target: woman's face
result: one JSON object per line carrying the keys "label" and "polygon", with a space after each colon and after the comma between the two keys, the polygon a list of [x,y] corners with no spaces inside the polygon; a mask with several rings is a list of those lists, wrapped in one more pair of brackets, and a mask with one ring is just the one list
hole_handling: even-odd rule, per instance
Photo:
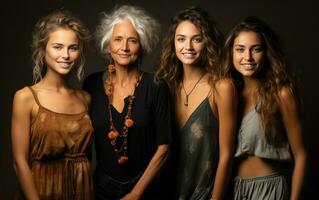
{"label": "woman's face", "polygon": [[233,50],[233,63],[237,71],[243,75],[244,76],[251,76],[256,75],[256,74],[262,67],[264,60],[264,50],[262,45],[262,41],[260,36],[258,33],[251,31],[243,31],[239,33],[239,35],[234,39]]}
{"label": "woman's face", "polygon": [[175,38],[174,42],[175,46],[175,52],[178,58],[183,64],[184,65],[195,65],[199,60],[203,51],[205,44],[204,40],[200,32],[196,26],[192,23],[189,21],[182,21],[177,27],[175,33]]}
{"label": "woman's face", "polygon": [[47,71],[51,70],[59,74],[65,75],[69,73],[74,65],[75,62],[79,56],[79,42],[76,34],[74,31],[67,29],[60,28],[50,33],[48,41],[46,45],[45,52],[45,60],[47,67]]}
{"label": "woman's face", "polygon": [[117,24],[113,27],[113,30],[111,38],[107,49],[110,54],[116,65],[125,66],[127,66],[136,62],[138,58],[141,51],[141,47],[140,43],[139,36],[133,25],[129,21],[125,21]]}

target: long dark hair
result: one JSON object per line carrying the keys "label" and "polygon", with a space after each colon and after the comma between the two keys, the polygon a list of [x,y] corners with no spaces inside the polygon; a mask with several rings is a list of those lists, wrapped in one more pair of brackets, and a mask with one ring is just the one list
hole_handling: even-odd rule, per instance
{"label": "long dark hair", "polygon": [[221,61],[222,52],[223,36],[216,23],[210,19],[207,13],[203,10],[197,7],[191,7],[181,11],[172,19],[170,27],[164,39],[159,66],[157,68],[156,72],[156,76],[162,78],[166,80],[171,90],[172,94],[176,95],[176,92],[179,87],[183,77],[183,70],[181,61],[176,56],[174,43],[175,37],[175,32],[177,27],[181,22],[185,21],[189,21],[196,26],[199,30],[206,44],[206,47],[199,62],[199,67],[202,67],[206,73],[209,73],[209,80],[212,82],[216,81],[222,74]]}
{"label": "long dark hair", "polygon": [[260,37],[262,41],[262,46],[265,56],[261,71],[258,72],[257,77],[261,83],[258,89],[258,94],[259,105],[257,110],[261,117],[265,132],[269,137],[276,140],[277,136],[276,130],[278,125],[279,105],[279,96],[278,96],[280,89],[284,86],[289,88],[295,95],[295,76],[292,70],[288,65],[284,56],[283,50],[277,35],[270,27],[270,26],[263,21],[255,17],[250,16],[238,24],[231,30],[226,39],[225,46],[224,45],[225,55],[223,65],[225,70],[231,74],[239,90],[241,90],[243,86],[242,76],[235,68],[233,64],[233,46],[235,38],[243,31],[251,31],[257,33]]}

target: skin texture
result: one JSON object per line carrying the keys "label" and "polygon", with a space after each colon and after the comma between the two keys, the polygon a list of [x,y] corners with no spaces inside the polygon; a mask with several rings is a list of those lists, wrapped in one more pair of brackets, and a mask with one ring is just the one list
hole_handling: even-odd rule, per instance
{"label": "skin texture", "polygon": [[261,39],[260,37],[257,33],[253,32],[243,32],[239,35],[238,35],[234,41],[233,56],[233,63],[237,71],[238,71],[245,76],[251,76],[257,72],[262,68],[262,64],[264,59],[264,55],[261,43]]}
{"label": "skin texture", "polygon": [[[137,60],[141,55],[142,49],[137,31],[129,21],[124,21],[126,22],[119,23],[114,26],[113,32],[109,43],[107,48],[107,52],[112,56],[116,70],[116,72],[112,80],[114,88],[112,105],[119,111],[123,111],[124,105],[124,100],[127,96],[131,95],[136,83],[139,72],[137,66],[138,68]],[[143,174],[134,187],[131,192],[130,192],[121,199],[123,200],[135,200],[140,199],[149,184],[158,172],[159,170],[166,160],[169,146],[170,145],[159,145],[156,151]]]}
{"label": "skin texture", "polygon": [[[222,199],[224,194],[227,183],[229,179],[229,173],[231,167],[236,125],[237,100],[235,87],[232,81],[228,79],[219,80],[213,88],[209,81],[208,76],[205,72],[204,69],[197,65],[199,59],[206,44],[199,30],[190,21],[182,21],[177,27],[175,34],[175,48],[177,56],[183,65],[183,79],[182,83],[187,93],[194,89],[189,97],[188,106],[183,105],[186,99],[184,90],[180,87],[175,103],[175,114],[180,127],[183,127],[188,119],[194,111],[206,97],[208,97],[211,109],[219,122],[219,157],[218,167],[216,172],[214,186],[212,192],[212,197],[217,200]],[[191,53],[188,55],[183,55],[184,52]],[[194,88],[196,83],[202,76],[202,78]]]}
{"label": "skin texture", "polygon": [[[65,81],[68,74],[72,68],[79,55],[78,48],[78,40],[76,34],[70,30],[58,28],[51,33],[45,49],[45,60],[47,67],[46,73],[43,79],[32,87],[36,92],[42,106],[55,112],[73,114],[82,112],[86,110],[86,106],[82,103],[85,102],[90,103],[90,97],[86,92],[70,88]],[[36,200],[40,199],[37,193],[28,161],[29,161],[30,133],[31,122],[36,116],[38,111],[38,107],[30,90],[25,87],[25,88],[18,90],[15,94],[13,102],[12,123],[11,131],[14,166],[17,176],[26,199],[31,200]]]}
{"label": "skin texture", "polygon": [[175,34],[175,50],[177,58],[185,65],[191,65],[196,63],[199,59],[204,47],[205,47],[205,44],[201,35],[197,28],[189,21],[183,21],[177,26]]}
{"label": "skin texture", "polygon": [[[257,89],[261,82],[256,77],[263,65],[265,52],[262,47],[261,37],[257,33],[250,31],[243,31],[235,38],[233,46],[233,63],[237,71],[242,74],[244,82],[244,87],[240,94],[243,101],[243,113],[247,113],[256,103],[258,95]],[[281,114],[283,123],[286,130],[288,141],[291,148],[293,157],[295,162],[292,179],[291,200],[300,198],[301,190],[305,172],[306,160],[306,154],[302,139],[302,131],[300,118],[298,113],[297,104],[292,90],[287,86],[282,86],[278,91],[278,96],[279,110]],[[250,177],[263,176],[270,174],[278,169],[276,163],[271,162],[271,163],[256,156],[251,155],[240,161],[237,173],[240,176],[248,178]],[[253,65],[245,65],[248,63]]]}

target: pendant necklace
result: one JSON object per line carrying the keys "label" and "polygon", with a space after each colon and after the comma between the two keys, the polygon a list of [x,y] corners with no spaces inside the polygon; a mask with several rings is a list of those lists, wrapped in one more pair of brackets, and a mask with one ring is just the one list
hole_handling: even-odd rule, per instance
{"label": "pendant necklace", "polygon": [[193,91],[196,87],[202,78],[204,77],[205,73],[203,73],[203,74],[199,79],[194,85],[192,89],[191,89],[189,93],[186,92],[184,85],[184,80],[182,83],[182,87],[185,94],[186,99],[184,103],[184,106],[188,107],[188,104],[189,96]]}

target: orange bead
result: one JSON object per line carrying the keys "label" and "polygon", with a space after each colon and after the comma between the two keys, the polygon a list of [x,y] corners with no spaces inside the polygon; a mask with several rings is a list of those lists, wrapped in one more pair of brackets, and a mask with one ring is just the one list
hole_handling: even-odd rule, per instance
{"label": "orange bead", "polygon": [[129,118],[125,120],[125,124],[128,128],[129,127],[133,126],[134,122],[132,119]]}
{"label": "orange bead", "polygon": [[128,161],[128,157],[126,156],[121,156],[118,160],[118,164],[123,164],[127,162]]}
{"label": "orange bead", "polygon": [[109,139],[113,139],[117,137],[119,136],[117,135],[119,135],[117,131],[115,131],[111,130],[108,134]]}
{"label": "orange bead", "polygon": [[115,65],[113,64],[109,64],[108,67],[108,71],[109,73],[113,73],[115,70]]}

